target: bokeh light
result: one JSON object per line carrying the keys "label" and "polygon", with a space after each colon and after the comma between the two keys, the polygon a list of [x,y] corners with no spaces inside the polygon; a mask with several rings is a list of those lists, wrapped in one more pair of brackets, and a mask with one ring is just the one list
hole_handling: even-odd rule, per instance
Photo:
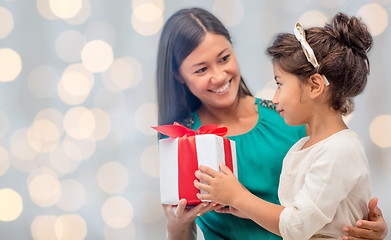
{"label": "bokeh light", "polygon": [[101,214],[102,212],[102,217],[105,223],[110,227],[115,229],[122,228],[126,227],[132,220],[134,214],[132,205],[129,201],[122,197],[116,196],[110,198],[106,200],[102,207]]}
{"label": "bokeh light", "polygon": [[93,73],[104,72],[109,68],[113,61],[113,51],[111,46],[105,42],[101,40],[94,40],[87,43],[83,48],[81,54],[81,58],[82,62],[86,69]]}
{"label": "bokeh light", "polygon": [[272,100],[276,91],[276,85],[275,81],[268,81],[264,87],[254,95],[257,97],[263,99]]}
{"label": "bokeh light", "polygon": [[371,3],[373,4],[368,4],[361,7],[357,13],[357,17],[362,18],[362,20],[367,26],[370,33],[374,36],[380,35],[384,32],[388,25],[388,15],[386,10],[381,6],[377,4]]}
{"label": "bokeh light", "polygon": [[0,176],[7,172],[8,169],[10,165],[10,161],[9,154],[7,150],[7,149],[0,145]]}
{"label": "bokeh light", "polygon": [[91,109],[91,111],[94,115],[95,123],[96,126],[95,129],[92,134],[95,140],[98,141],[105,139],[107,137],[111,130],[111,119],[109,114],[98,108],[93,108],[95,109]]}
{"label": "bokeh light", "polygon": [[241,0],[215,0],[212,8],[212,12],[222,21],[225,26],[229,27],[233,27],[239,24],[242,19],[244,15],[244,8],[243,4]]}
{"label": "bokeh light", "polygon": [[121,91],[129,88],[133,88],[138,85],[142,78],[142,69],[141,65],[138,61],[133,58],[129,57],[124,57],[115,60],[111,66],[106,72],[102,73],[102,78],[105,85],[109,90],[116,91]]}
{"label": "bokeh light", "polygon": [[76,107],[72,108],[65,114],[64,119],[64,128],[68,135],[75,139],[83,139],[88,138],[91,136],[95,129],[95,120],[94,113],[92,112],[88,109],[84,107]]}
{"label": "bokeh light", "polygon": [[34,239],[35,240],[43,240],[56,239],[55,226],[56,223],[58,218],[56,216],[52,215],[37,215],[39,216],[35,217],[31,225],[31,232]]}
{"label": "bokeh light", "polygon": [[67,67],[64,72],[57,86],[58,93],[61,99],[66,103],[70,105],[75,105],[83,103],[89,95],[91,90],[95,83],[92,73],[87,70],[82,64],[76,63],[78,64],[73,64]]}
{"label": "bokeh light", "polygon": [[[312,10],[306,12],[300,16],[299,21],[303,26],[304,28],[317,27],[322,27],[327,23],[329,22],[329,18],[322,12],[317,10]],[[295,24],[292,24],[292,30],[294,25]]]}
{"label": "bokeh light", "polygon": [[133,12],[131,16],[131,20],[134,30],[140,34],[145,36],[149,36],[157,33],[163,25],[163,11],[164,9],[153,3],[145,3],[136,5],[133,9]]}
{"label": "bokeh light", "polygon": [[30,195],[32,201],[36,204],[41,207],[47,207],[55,205],[59,199],[61,195],[61,187],[58,178],[53,174],[49,172],[45,172],[32,177],[28,184],[28,188]]}
{"label": "bokeh light", "polygon": [[71,173],[75,171],[80,165],[80,161],[75,160],[73,159],[65,152],[63,144],[59,145],[49,153],[49,162],[51,167],[55,170],[61,175],[63,175]]}
{"label": "bokeh light", "polygon": [[57,19],[59,18],[51,11],[50,7],[49,0],[37,0],[36,3],[38,12],[39,12],[41,16],[48,20],[52,20]]}
{"label": "bokeh light", "polygon": [[13,221],[19,217],[23,210],[23,201],[19,193],[18,193],[12,189],[8,188],[3,188],[5,189],[0,189],[0,221],[7,222]]}
{"label": "bokeh light", "polygon": [[55,148],[58,144],[60,137],[60,131],[54,123],[49,120],[43,119],[34,121],[32,125],[29,129],[27,134],[29,144],[35,151],[40,152],[49,152]]}
{"label": "bokeh light", "polygon": [[1,6],[0,7],[0,23],[1,21],[0,28],[0,39],[5,38],[9,35],[14,27],[14,22],[12,13],[7,9]]}
{"label": "bokeh light", "polygon": [[141,132],[146,135],[154,135],[156,134],[156,130],[155,130],[150,127],[158,125],[157,124],[157,105],[154,103],[148,103],[140,106],[137,110],[135,114],[135,116],[136,128]]}
{"label": "bokeh light", "polygon": [[76,161],[80,161],[89,159],[95,151],[96,149],[96,144],[95,140],[90,138],[82,139],[75,139],[68,136],[66,136],[63,141],[64,150],[67,155],[68,156],[72,159]]}
{"label": "bokeh light", "polygon": [[37,155],[37,151],[33,149],[29,143],[27,135],[28,135],[28,129],[20,129],[16,131],[15,131],[10,140],[11,153],[17,158],[23,160],[33,160]]}
{"label": "bokeh light", "polygon": [[3,48],[1,49],[0,50],[0,82],[8,82],[12,81],[16,79],[20,73],[22,69],[22,62],[20,57],[18,53],[12,49],[8,48]]}
{"label": "bokeh light", "polygon": [[77,25],[85,23],[87,21],[91,14],[91,5],[89,0],[81,0],[82,4],[82,6],[81,8],[76,15],[71,18],[64,19],[65,22],[72,25]]}
{"label": "bokeh light", "polygon": [[59,208],[65,211],[76,211],[80,209],[84,203],[85,201],[85,191],[83,186],[77,181],[73,179],[65,179],[60,182],[61,194],[60,198],[59,199],[56,204]]}
{"label": "bokeh light", "polygon": [[145,149],[141,156],[141,167],[144,173],[145,173],[150,177],[154,178],[158,178],[160,175],[160,164],[158,156],[158,145],[154,145]]}
{"label": "bokeh light", "polygon": [[105,192],[110,194],[114,194],[119,193],[128,185],[129,179],[129,175],[127,170],[123,165],[118,162],[108,162],[101,165],[97,173],[97,182],[100,188]]}
{"label": "bokeh light", "polygon": [[369,130],[372,141],[378,146],[382,148],[387,148],[391,147],[391,115],[382,115],[378,116],[371,122]]}
{"label": "bokeh light", "polygon": [[77,240],[84,240],[87,235],[87,225],[85,221],[80,215],[72,214],[66,214],[68,215],[63,215],[59,216],[55,224],[55,230],[56,236],[58,240],[70,240],[68,239]]}
{"label": "bokeh light", "polygon": [[82,7],[82,1],[80,0],[69,0],[65,1],[59,0],[49,0],[49,6],[51,10],[54,14],[55,15],[60,18],[65,19],[74,17],[80,10]]}

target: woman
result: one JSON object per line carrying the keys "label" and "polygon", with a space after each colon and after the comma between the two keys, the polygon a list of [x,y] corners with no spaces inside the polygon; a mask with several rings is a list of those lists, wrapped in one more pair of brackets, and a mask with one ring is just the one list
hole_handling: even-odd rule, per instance
{"label": "woman", "polygon": [[[240,74],[228,31],[215,16],[204,10],[197,8],[180,10],[168,19],[164,27],[159,44],[157,70],[158,104],[158,111],[159,125],[166,124],[171,124],[176,121],[196,130],[200,125],[217,124],[228,128],[227,137],[236,142],[238,163],[238,180],[255,195],[273,203],[278,203],[277,191],[282,161],[289,148],[297,141],[306,135],[305,126],[291,127],[285,124],[283,119],[278,115],[272,102],[254,98],[251,94]],[[211,203],[202,203],[192,208],[186,208],[186,200],[182,199],[176,209],[169,205],[163,205],[167,220],[168,239],[194,239],[196,232],[195,220],[203,232],[205,239],[281,239],[265,230],[249,219],[240,218],[229,214],[221,214],[211,211],[222,207]],[[366,230],[347,226],[348,232],[365,238],[380,239],[385,236],[387,232],[386,225],[379,209],[376,208],[376,199],[371,202],[370,217],[372,213],[376,212],[376,218],[369,218],[375,222],[362,221],[362,227],[371,230]],[[259,175],[263,176],[268,181],[259,181]]]}

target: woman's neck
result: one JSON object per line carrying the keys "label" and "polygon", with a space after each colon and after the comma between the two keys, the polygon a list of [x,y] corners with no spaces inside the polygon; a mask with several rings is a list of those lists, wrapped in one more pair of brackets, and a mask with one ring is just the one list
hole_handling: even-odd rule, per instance
{"label": "woman's neck", "polygon": [[251,96],[245,96],[240,98],[230,106],[225,108],[219,108],[211,107],[203,104],[197,111],[200,121],[202,125],[216,124],[220,127],[224,126],[228,128],[227,136],[239,135],[249,131],[255,126],[258,119],[258,114],[255,109],[254,106],[255,99]]}

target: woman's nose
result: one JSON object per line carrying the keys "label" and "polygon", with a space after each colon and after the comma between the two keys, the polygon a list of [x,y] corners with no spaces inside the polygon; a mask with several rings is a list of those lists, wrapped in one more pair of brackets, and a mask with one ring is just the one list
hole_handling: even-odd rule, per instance
{"label": "woman's nose", "polygon": [[226,76],[227,76],[226,72],[223,68],[215,67],[212,72],[211,77],[211,82],[213,83],[217,83],[224,82],[226,80]]}

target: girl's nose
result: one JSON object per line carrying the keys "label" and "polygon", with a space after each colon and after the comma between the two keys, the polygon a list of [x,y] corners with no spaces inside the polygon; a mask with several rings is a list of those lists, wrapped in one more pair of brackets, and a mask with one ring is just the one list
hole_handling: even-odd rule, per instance
{"label": "girl's nose", "polygon": [[278,103],[278,89],[277,89],[273,97],[272,102],[277,105]]}

